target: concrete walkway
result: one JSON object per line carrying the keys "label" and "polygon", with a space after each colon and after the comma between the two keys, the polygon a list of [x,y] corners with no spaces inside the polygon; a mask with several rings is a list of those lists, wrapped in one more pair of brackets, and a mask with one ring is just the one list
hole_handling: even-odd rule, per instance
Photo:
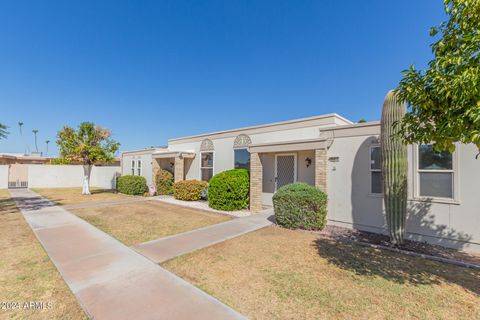
{"label": "concrete walkway", "polygon": [[234,219],[229,221],[208,226],[198,229],[179,234],[150,241],[133,246],[132,248],[153,261],[159,263],[175,257],[228,240],[253,231],[272,225],[273,209],[270,209],[262,213],[256,214],[246,217]]}
{"label": "concrete walkway", "polygon": [[245,319],[242,315],[190,284],[159,266],[83,220],[29,190],[11,190],[10,193],[45,250],[89,317],[97,319]]}

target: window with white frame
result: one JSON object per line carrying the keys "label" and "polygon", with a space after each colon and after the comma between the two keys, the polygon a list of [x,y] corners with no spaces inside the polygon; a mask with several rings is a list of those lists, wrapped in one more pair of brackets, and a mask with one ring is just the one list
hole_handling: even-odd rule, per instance
{"label": "window with white frame", "polygon": [[370,149],[370,187],[370,192],[373,194],[383,194],[383,180],[381,170],[381,150],[380,146],[371,146]]}
{"label": "window with white frame", "polygon": [[418,180],[419,186],[418,191],[418,195],[422,197],[447,198],[453,199],[454,195],[454,181],[453,158],[451,153],[447,151],[439,152],[435,151],[432,145],[418,145]]}
{"label": "window with white frame", "polygon": [[135,160],[132,160],[131,163],[131,174],[134,175],[135,175]]}
{"label": "window with white frame", "polygon": [[201,155],[201,180],[205,181],[209,181],[213,175],[213,165],[214,163],[213,152],[202,152]]}
{"label": "window with white frame", "polygon": [[137,163],[137,175],[140,176],[141,176],[142,164],[141,160],[138,160]]}

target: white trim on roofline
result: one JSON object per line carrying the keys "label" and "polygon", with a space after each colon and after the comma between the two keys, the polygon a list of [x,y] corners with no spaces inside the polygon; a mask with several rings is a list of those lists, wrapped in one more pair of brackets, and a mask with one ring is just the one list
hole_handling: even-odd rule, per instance
{"label": "white trim on roofline", "polygon": [[[188,136],[178,138],[168,139],[169,144],[172,143],[177,143],[186,142],[182,140],[198,139],[215,135],[232,133],[239,132],[247,132],[248,135],[248,130],[256,129],[260,129],[294,124],[298,123],[307,122],[333,117],[345,122],[346,125],[350,125],[354,123],[353,122],[335,113],[327,114],[309,117],[278,122],[276,122],[265,124],[246,127],[213,132],[196,135]],[[275,131],[274,129],[270,131]]]}
{"label": "white trim on roofline", "polygon": [[155,147],[153,148],[147,148],[143,149],[133,150],[124,151],[120,152],[120,156],[124,155],[125,154],[132,154],[145,153],[149,153],[150,150],[151,152],[151,153],[163,150],[167,150],[169,148],[165,147]]}

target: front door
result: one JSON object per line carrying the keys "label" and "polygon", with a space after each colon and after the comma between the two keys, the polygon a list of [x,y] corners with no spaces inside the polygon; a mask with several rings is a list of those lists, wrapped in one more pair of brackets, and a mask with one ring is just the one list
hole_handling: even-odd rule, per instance
{"label": "front door", "polygon": [[275,164],[275,190],[278,190],[280,187],[296,182],[296,170],[297,164],[296,154],[279,154],[275,156],[276,159]]}

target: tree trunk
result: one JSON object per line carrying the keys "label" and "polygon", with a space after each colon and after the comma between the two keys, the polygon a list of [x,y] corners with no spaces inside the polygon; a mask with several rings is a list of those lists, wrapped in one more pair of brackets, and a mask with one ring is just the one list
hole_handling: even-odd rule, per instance
{"label": "tree trunk", "polygon": [[91,194],[90,191],[90,187],[89,185],[90,181],[90,177],[92,165],[91,165],[85,164],[87,165],[83,165],[84,173],[83,187],[82,194],[87,195]]}

